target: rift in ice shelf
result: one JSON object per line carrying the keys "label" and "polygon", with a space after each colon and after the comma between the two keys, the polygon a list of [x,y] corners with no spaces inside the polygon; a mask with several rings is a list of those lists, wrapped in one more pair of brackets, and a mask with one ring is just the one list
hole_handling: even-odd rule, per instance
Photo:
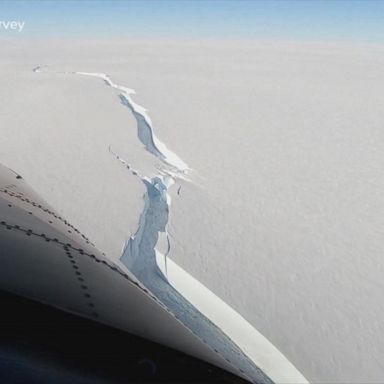
{"label": "rift in ice shelf", "polygon": [[[151,120],[145,109],[132,100],[133,90],[113,82],[110,77],[101,73],[67,72],[63,74],[85,76],[103,80],[106,85],[118,91],[120,101],[136,119],[138,137],[147,152],[156,157],[162,165],[155,176],[142,175],[110,148],[110,151],[128,171],[141,180],[146,190],[144,207],[136,233],[130,236],[119,259],[113,259],[95,247],[89,239],[38,196],[19,175],[2,166],[0,170],[0,240],[2,255],[0,277],[0,289],[21,295],[66,311],[130,333],[185,353],[248,381],[255,383],[307,383],[306,379],[274,346],[235,311],[189,274],[156,248],[160,236],[165,236],[169,252],[170,244],[167,228],[171,199],[169,191],[172,185],[186,178],[189,170],[188,165],[156,137]],[[44,66],[38,66],[32,71],[42,73]]]}

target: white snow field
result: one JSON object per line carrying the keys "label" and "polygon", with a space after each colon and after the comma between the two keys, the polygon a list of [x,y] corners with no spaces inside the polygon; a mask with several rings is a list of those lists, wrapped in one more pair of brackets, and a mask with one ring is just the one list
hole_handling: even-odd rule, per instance
{"label": "white snow field", "polygon": [[384,312],[383,255],[384,172],[383,47],[342,43],[235,41],[145,41],[5,40],[0,40],[2,55],[0,64],[1,132],[0,162],[20,173],[45,200],[91,239],[108,258],[128,269],[164,302],[181,294],[188,301],[207,316],[275,382],[352,383],[381,383],[384,379]]}

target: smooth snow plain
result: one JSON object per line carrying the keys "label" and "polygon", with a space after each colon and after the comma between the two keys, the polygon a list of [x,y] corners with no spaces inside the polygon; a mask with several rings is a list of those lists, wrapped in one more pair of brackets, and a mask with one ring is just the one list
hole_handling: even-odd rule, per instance
{"label": "smooth snow plain", "polygon": [[384,333],[383,270],[383,154],[382,66],[384,51],[382,47],[347,44],[244,41],[42,41],[2,40],[1,87],[2,144],[0,148],[1,162],[16,170],[53,206],[91,238],[98,248],[117,261],[139,226],[146,191],[142,180],[117,161],[116,154],[133,166],[137,173],[153,178],[163,169],[160,161],[138,144],[137,123],[112,88],[108,91],[102,81],[92,81],[86,76],[69,76],[67,72],[107,73],[115,82],[136,90],[135,102],[148,110],[158,138],[189,167],[187,175],[168,191],[172,204],[167,227],[169,242],[162,240],[170,269],[174,261],[231,306],[278,349],[311,383],[382,382],[384,377],[382,337]]}

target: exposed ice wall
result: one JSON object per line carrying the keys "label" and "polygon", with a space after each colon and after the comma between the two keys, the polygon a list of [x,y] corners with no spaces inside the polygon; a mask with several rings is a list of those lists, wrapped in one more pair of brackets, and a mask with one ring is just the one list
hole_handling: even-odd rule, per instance
{"label": "exposed ice wall", "polygon": [[130,172],[137,175],[146,187],[144,198],[145,203],[136,233],[130,236],[121,258],[122,263],[194,333],[211,347],[214,353],[219,353],[238,370],[240,375],[245,375],[252,381],[259,383],[271,383],[270,379],[249,359],[233,341],[190,303],[173,287],[168,282],[166,276],[166,268],[162,271],[158,264],[159,258],[165,260],[166,256],[156,249],[159,238],[162,234],[166,236],[169,244],[167,227],[171,202],[168,190],[179,178],[184,176],[188,170],[186,163],[179,157],[168,149],[155,135],[151,120],[144,108],[133,101],[130,95],[135,93],[132,89],[116,84],[106,74],[98,73],[76,72],[76,74],[100,78],[108,85],[120,91],[119,97],[123,105],[129,109],[136,119],[139,140],[143,143],[147,151],[163,162],[164,169],[158,170],[158,174],[152,178],[139,175],[126,160],[115,154],[118,159]]}
{"label": "exposed ice wall", "polygon": [[[110,77],[102,73],[74,72],[65,72],[69,74],[95,77],[103,80],[106,85],[120,91],[119,98],[122,104],[127,107],[136,119],[138,138],[148,152],[162,162],[162,169],[154,168],[156,175],[152,177],[142,175],[110,148],[110,152],[125,166],[127,170],[140,179],[145,187],[144,206],[136,233],[130,235],[128,242],[124,246],[121,258],[123,264],[186,326],[204,343],[210,347],[213,354],[217,353],[229,363],[240,376],[247,377],[250,381],[260,383],[268,383],[273,382],[263,370],[263,365],[256,364],[259,348],[262,352],[263,358],[272,361],[274,377],[282,378],[300,378],[294,382],[306,383],[305,379],[295,369],[272,345],[238,315],[229,307],[224,305],[214,294],[200,284],[199,291],[205,292],[210,299],[212,306],[219,306],[224,310],[217,312],[229,314],[231,318],[236,318],[238,323],[221,329],[209,319],[216,316],[208,317],[197,309],[191,302],[199,302],[192,297],[190,302],[167,279],[167,255],[171,247],[171,243],[168,235],[167,228],[170,212],[171,199],[168,190],[181,179],[185,179],[189,169],[186,163],[156,137],[151,120],[144,108],[133,101],[131,95],[135,93],[132,89],[116,84],[112,81]],[[252,360],[230,336],[238,335],[238,330],[244,325],[249,326],[253,333],[252,348]],[[167,245],[167,252],[161,253],[158,248],[159,239],[165,237]],[[179,271],[178,281],[181,273],[189,282],[196,280],[178,267],[172,272]],[[42,66],[37,66],[33,72],[41,72]],[[176,192],[180,194],[180,184]],[[291,382],[285,379],[279,382]],[[282,370],[283,374],[274,371]],[[255,349],[254,340],[257,340]]]}

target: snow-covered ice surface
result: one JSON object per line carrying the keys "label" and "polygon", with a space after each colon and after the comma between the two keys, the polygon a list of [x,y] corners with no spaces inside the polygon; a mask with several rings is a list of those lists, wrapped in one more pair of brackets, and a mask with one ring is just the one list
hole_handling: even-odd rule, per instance
{"label": "snow-covered ice surface", "polygon": [[[75,72],[74,74],[95,77],[103,80],[105,84],[121,92],[119,97],[132,113],[137,121],[138,137],[147,150],[171,169],[161,169],[155,177],[142,176],[126,161],[117,154],[113,154],[132,174],[140,178],[147,190],[144,196],[145,203],[136,233],[130,237],[120,259],[125,266],[185,325],[196,335],[213,349],[214,353],[218,353],[237,370],[239,374],[258,384],[273,382],[295,382],[306,383],[306,380],[285,357],[233,310],[174,263],[172,270],[172,280],[168,278],[167,257],[171,249],[171,244],[167,228],[170,212],[171,200],[168,191],[179,178],[183,179],[189,167],[176,155],[172,152],[155,136],[152,122],[145,109],[133,101],[130,95],[136,93],[131,89],[114,83],[110,77],[102,73]],[[162,254],[159,250],[158,245],[161,236],[165,236],[167,245],[166,253]],[[188,299],[181,292],[186,290],[190,291]],[[210,320],[220,321],[220,327]],[[210,311],[198,311],[202,309],[212,308]]]}
{"label": "snow-covered ice surface", "polygon": [[129,244],[128,233],[137,233],[145,206],[142,197],[147,191],[141,179],[117,162],[111,151],[129,162],[138,174],[154,178],[154,155],[138,146],[137,121],[102,85],[85,77],[33,72],[37,65],[48,63],[58,71],[106,72],[118,84],[126,84],[137,91],[135,102],[149,109],[158,137],[192,169],[187,175],[191,182],[181,180],[168,191],[173,203],[167,226],[171,245],[168,256],[169,280],[174,261],[234,308],[292,362],[309,381],[327,383],[363,382],[382,383],[384,376],[384,347],[381,341],[384,334],[383,275],[383,152],[383,72],[384,51],[382,47],[323,43],[276,43],[245,41],[170,42],[160,41],[36,42],[32,41],[2,41],[1,88],[2,144],[0,150],[1,161],[25,176],[35,189],[111,257],[118,258],[123,243]]}

